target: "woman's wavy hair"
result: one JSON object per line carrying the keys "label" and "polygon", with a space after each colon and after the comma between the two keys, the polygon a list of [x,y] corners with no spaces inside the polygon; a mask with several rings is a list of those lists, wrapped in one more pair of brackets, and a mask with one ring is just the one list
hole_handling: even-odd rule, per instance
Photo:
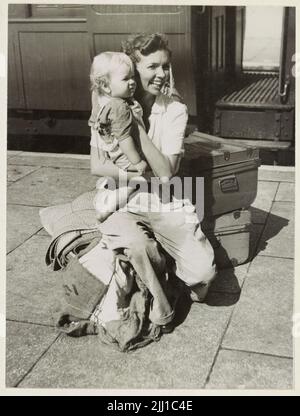
{"label": "woman's wavy hair", "polygon": [[[133,34],[128,37],[128,39],[122,42],[122,51],[130,57],[132,61],[135,65],[139,62],[141,57],[140,55],[147,56],[157,51],[162,50],[167,51],[171,59],[172,53],[168,46],[168,41],[165,35],[160,33],[154,33],[150,34],[142,33],[137,34]],[[174,88],[174,81],[171,64],[170,66],[170,78],[168,82],[164,87],[163,93],[167,95],[172,96]]]}
{"label": "woman's wavy hair", "polygon": [[160,33],[147,34],[145,33],[140,33],[138,34],[133,34],[128,37],[128,39],[122,42],[122,48],[123,52],[130,56],[131,60],[135,63],[139,62],[140,58],[139,51],[142,55],[146,56],[159,50],[167,50],[171,57],[171,51],[168,46],[168,41],[165,35]]}

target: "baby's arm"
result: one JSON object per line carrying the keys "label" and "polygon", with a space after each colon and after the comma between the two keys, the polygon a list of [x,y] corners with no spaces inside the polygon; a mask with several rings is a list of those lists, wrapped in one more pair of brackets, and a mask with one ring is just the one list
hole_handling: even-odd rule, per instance
{"label": "baby's arm", "polygon": [[134,171],[136,171],[140,173],[143,174],[148,166],[147,163],[143,160],[142,159],[137,150],[133,139],[130,135],[127,138],[120,141],[119,145],[123,153],[125,154],[132,165],[133,169],[129,169],[129,170]]}
{"label": "baby's arm", "polygon": [[147,164],[141,157],[137,150],[136,145],[133,134],[140,134],[134,123],[136,123],[128,104],[124,100],[116,98],[110,102],[111,108],[110,113],[111,127],[111,131],[115,138],[117,138],[119,146],[123,153],[128,159],[132,166],[128,169],[138,172],[142,174],[147,168]]}

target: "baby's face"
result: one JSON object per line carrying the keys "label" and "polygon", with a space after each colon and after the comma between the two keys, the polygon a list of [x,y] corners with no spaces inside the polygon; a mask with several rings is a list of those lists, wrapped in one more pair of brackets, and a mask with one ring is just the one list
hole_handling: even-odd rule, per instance
{"label": "baby's face", "polygon": [[128,98],[133,96],[136,88],[136,83],[134,78],[134,74],[130,67],[125,64],[121,65],[115,70],[111,72],[110,77],[109,84],[111,92],[112,97],[124,98]]}

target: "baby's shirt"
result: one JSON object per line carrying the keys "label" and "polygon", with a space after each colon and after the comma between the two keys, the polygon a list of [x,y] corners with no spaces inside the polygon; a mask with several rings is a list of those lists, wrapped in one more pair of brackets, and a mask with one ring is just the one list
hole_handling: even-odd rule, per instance
{"label": "baby's shirt", "polygon": [[99,114],[98,119],[95,123],[98,123],[98,129],[101,135],[103,135],[105,139],[107,135],[112,136],[119,142],[131,136],[132,134],[132,130],[133,116],[128,102],[123,99],[117,98],[111,98],[103,107]]}
{"label": "baby's shirt", "polygon": [[141,153],[139,142],[135,139],[138,137],[138,127],[135,118],[142,118],[142,108],[135,100],[118,98],[103,97],[99,97],[97,104],[97,109],[93,108],[91,116],[89,120],[89,124],[92,128],[92,132],[91,145],[102,149],[115,164],[123,170],[127,170],[131,164],[127,157],[122,151],[119,145],[119,142],[129,137],[133,137],[138,152]]}

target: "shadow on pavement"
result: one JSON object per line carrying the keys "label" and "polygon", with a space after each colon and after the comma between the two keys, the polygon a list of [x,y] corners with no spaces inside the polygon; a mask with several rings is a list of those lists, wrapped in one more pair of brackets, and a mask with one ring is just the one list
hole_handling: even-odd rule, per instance
{"label": "shadow on pavement", "polygon": [[[218,266],[218,274],[212,285],[205,302],[208,306],[229,306],[236,303],[239,300],[241,289],[233,266],[223,266],[230,263],[230,261],[225,250],[221,247],[219,247],[218,258],[222,260]],[[279,234],[282,229],[288,225],[289,221],[288,219],[278,216],[256,208],[251,207],[252,216],[268,218],[264,228],[264,225],[252,224],[249,231],[249,255],[247,260],[243,264],[249,263],[262,251],[264,251],[268,244],[268,241],[278,234]]]}
{"label": "shadow on pavement", "polygon": [[183,291],[183,292],[178,300],[176,307],[175,314],[175,316],[172,322],[175,328],[176,327],[180,325],[184,322],[187,317],[189,313],[191,308],[192,302],[189,295],[187,291]]}
{"label": "shadow on pavement", "polygon": [[[250,234],[250,253],[248,262],[252,261],[259,253],[259,252],[264,251],[268,244],[268,241],[278,234],[279,234],[281,230],[289,224],[289,219],[275,215],[269,212],[267,219],[264,229],[261,229],[259,234],[256,230],[254,226],[251,227]],[[266,214],[266,212],[262,210],[255,208],[251,208],[252,215],[258,216],[262,214]]]}

